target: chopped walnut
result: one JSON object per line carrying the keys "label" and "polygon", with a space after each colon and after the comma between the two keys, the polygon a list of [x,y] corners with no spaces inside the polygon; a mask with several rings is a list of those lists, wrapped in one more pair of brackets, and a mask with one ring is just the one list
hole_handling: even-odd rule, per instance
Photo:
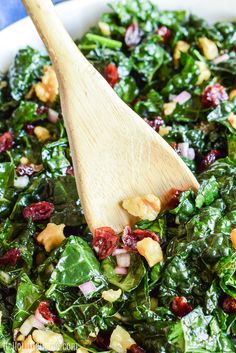
{"label": "chopped walnut", "polygon": [[116,290],[110,289],[106,291],[103,291],[102,294],[102,298],[107,301],[112,303],[113,302],[119,299],[122,293],[121,289]]}
{"label": "chopped walnut", "polygon": [[159,198],[152,194],[148,194],[141,197],[132,198],[130,199],[124,200],[122,204],[123,208],[127,210],[131,215],[138,217],[143,220],[150,220],[150,221],[154,220],[157,216],[161,209],[161,203]]}
{"label": "chopped walnut", "polygon": [[171,126],[161,126],[159,129],[158,134],[159,132],[159,135],[163,137],[163,136],[168,135],[171,130]]}
{"label": "chopped walnut", "polygon": [[206,63],[201,61],[196,61],[196,65],[198,66],[200,73],[198,77],[198,79],[196,83],[197,85],[201,85],[204,81],[206,81],[210,78],[211,74],[211,72],[208,67]]}
{"label": "chopped walnut", "polygon": [[229,99],[231,102],[234,98],[235,96],[236,98],[236,89],[234,89],[230,91],[229,95]]}
{"label": "chopped walnut", "polygon": [[176,107],[177,103],[175,102],[168,102],[170,103],[165,103],[163,106],[163,111],[165,116],[170,115],[173,113]]}
{"label": "chopped walnut", "polygon": [[48,330],[34,330],[32,334],[32,337],[35,342],[39,344],[48,351],[58,351],[62,350],[64,342],[63,336],[61,334],[53,332],[54,331]]}
{"label": "chopped walnut", "polygon": [[28,165],[29,163],[29,159],[26,157],[22,156],[20,160],[20,163],[23,165]]}
{"label": "chopped walnut", "polygon": [[6,88],[8,84],[7,85],[7,81],[0,81],[0,90]]}
{"label": "chopped walnut", "polygon": [[178,62],[181,56],[181,53],[187,53],[190,47],[190,46],[187,42],[183,41],[178,41],[176,44],[175,49],[174,47],[174,52],[173,57],[175,65],[179,63]]}
{"label": "chopped walnut", "polygon": [[134,344],[135,344],[135,341],[133,340],[128,332],[120,326],[118,325],[113,331],[110,338],[110,348],[114,350],[115,352],[120,353],[126,353],[129,348]]}
{"label": "chopped walnut", "polygon": [[45,142],[45,141],[50,139],[51,137],[49,130],[41,126],[36,126],[34,129],[34,133],[37,138],[40,142]]}
{"label": "chopped walnut", "polygon": [[137,249],[140,254],[145,257],[150,267],[152,267],[158,263],[163,261],[163,253],[160,244],[156,241],[151,238],[147,237],[149,238],[145,238],[137,243]]}
{"label": "chopped walnut", "polygon": [[19,353],[40,353],[38,349],[36,347],[35,343],[32,339],[32,337],[30,334],[22,343],[22,344],[18,350]]}
{"label": "chopped walnut", "polygon": [[212,60],[216,58],[219,54],[217,46],[214,41],[211,40],[206,37],[201,37],[203,38],[199,38],[198,43],[199,41],[199,46],[201,49],[205,58],[209,60]]}
{"label": "chopped walnut", "polygon": [[232,229],[230,236],[230,240],[231,238],[233,248],[236,249],[236,228]]}
{"label": "chopped walnut", "polygon": [[109,37],[111,34],[110,28],[108,24],[104,22],[99,21],[101,22],[98,23],[99,28],[104,36]]}
{"label": "chopped walnut", "polygon": [[228,121],[233,128],[236,129],[236,115],[232,112],[231,112],[228,117]]}
{"label": "chopped walnut", "polygon": [[59,247],[64,240],[65,238],[63,231],[65,226],[64,224],[57,225],[53,223],[48,223],[46,227],[37,237],[37,239],[38,243],[43,245],[44,246],[46,251],[49,252],[54,249]]}
{"label": "chopped walnut", "polygon": [[51,103],[55,101],[57,94],[58,96],[59,87],[58,83],[54,69],[50,66],[45,65],[47,66],[44,66],[44,74],[40,82],[34,85],[35,92],[37,97],[42,101],[46,103]]}

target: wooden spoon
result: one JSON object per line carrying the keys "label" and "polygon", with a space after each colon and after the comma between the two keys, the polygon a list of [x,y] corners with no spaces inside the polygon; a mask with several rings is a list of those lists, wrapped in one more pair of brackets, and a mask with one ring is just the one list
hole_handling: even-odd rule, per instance
{"label": "wooden spoon", "polygon": [[134,219],[121,207],[122,200],[151,193],[160,197],[163,204],[167,201],[167,193],[171,188],[184,189],[192,188],[196,190],[199,186],[194,176],[174,150],[145,122],[130,108],[121,100],[106,81],[87,60],[79,50],[61,23],[50,0],[22,0],[44,43],[51,59],[59,81],[62,110],[71,150],[78,192],[80,197],[86,220],[92,232],[96,227],[109,226],[117,231],[121,231],[122,227],[133,223]]}

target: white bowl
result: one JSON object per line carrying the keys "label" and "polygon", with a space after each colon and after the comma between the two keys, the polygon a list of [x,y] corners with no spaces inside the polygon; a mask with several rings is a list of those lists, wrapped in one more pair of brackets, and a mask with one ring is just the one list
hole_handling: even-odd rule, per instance
{"label": "white bowl", "polygon": [[[99,17],[104,11],[108,9],[107,3],[112,2],[109,0],[71,0],[57,5],[57,11],[63,22],[73,38],[81,37],[89,28],[92,25],[96,24]],[[27,45],[43,50],[43,45],[30,19],[26,18],[8,27],[0,32],[0,46],[1,50],[0,61],[0,71],[5,72],[13,59],[17,51]],[[179,0],[153,0],[162,9],[185,9],[205,18],[211,22],[217,21],[236,20],[236,0],[187,0],[183,1]]]}

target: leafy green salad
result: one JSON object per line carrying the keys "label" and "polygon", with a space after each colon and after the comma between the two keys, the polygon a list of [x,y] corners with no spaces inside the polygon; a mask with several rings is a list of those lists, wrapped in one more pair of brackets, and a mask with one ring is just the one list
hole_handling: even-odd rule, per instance
{"label": "leafy green salad", "polygon": [[105,224],[91,233],[87,226],[77,193],[68,141],[61,113],[57,79],[48,57],[30,47],[20,49],[7,73],[0,75],[0,344],[0,353],[76,352],[131,353],[236,353],[236,104],[236,22],[221,22],[210,25],[204,20],[184,11],[161,11],[148,0],[129,0],[111,4],[111,12],[102,15],[97,25],[76,42],[81,51],[100,72],[119,96],[171,145],[197,177],[200,183],[199,191],[171,189],[167,207],[163,211],[156,195],[134,195],[134,199],[124,200],[123,207],[139,219],[133,228],[125,227],[121,235]]}

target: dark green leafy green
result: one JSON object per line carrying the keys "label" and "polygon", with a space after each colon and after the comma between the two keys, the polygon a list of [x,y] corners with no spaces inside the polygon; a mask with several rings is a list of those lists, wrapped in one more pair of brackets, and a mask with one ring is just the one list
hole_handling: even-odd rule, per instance
{"label": "dark green leafy green", "polygon": [[197,208],[201,208],[204,205],[208,206],[215,200],[218,195],[218,184],[215,178],[216,177],[212,177],[208,180],[203,182],[200,187],[195,201],[195,204]]}
{"label": "dark green leafy green", "polygon": [[56,177],[57,176],[66,175],[66,170],[70,165],[70,163],[66,156],[65,152],[68,147],[68,141],[64,138],[62,138],[54,142],[51,142],[43,146],[42,153],[42,161],[47,168],[48,168],[52,175]]}
{"label": "dark green leafy green", "polygon": [[131,254],[131,264],[129,268],[128,272],[126,276],[118,275],[115,273],[116,261],[113,257],[109,257],[104,260],[103,261],[101,265],[102,271],[109,282],[117,287],[122,289],[123,291],[128,292],[134,290],[140,283],[144,276],[146,272],[142,259],[138,255],[134,254]]}
{"label": "dark green leafy green", "polygon": [[227,101],[221,104],[208,114],[207,119],[210,122],[214,122],[226,126],[231,133],[235,133],[235,130],[230,123],[228,119],[231,112],[236,112],[236,100],[232,101],[234,102],[229,102]]}
{"label": "dark green leafy green", "polygon": [[86,282],[91,281],[95,286],[97,291],[102,289],[106,285],[106,281],[101,272],[99,263],[90,247],[89,246],[86,241],[79,237],[72,236],[68,238],[68,239],[64,250],[58,262],[56,267],[51,276],[50,281],[51,283],[56,284],[60,286],[78,286]]}
{"label": "dark green leafy green", "polygon": [[150,39],[148,36],[147,40],[135,48],[132,54],[132,59],[134,63],[134,67],[137,71],[143,78],[149,82],[151,81],[155,73],[162,64],[164,59],[164,51],[162,47],[158,44],[159,40],[157,36],[150,36]]}
{"label": "dark green leafy green", "polygon": [[[59,95],[52,104],[44,103],[35,95],[27,95],[33,84],[41,80],[45,64],[50,65],[49,59],[33,49],[28,47],[19,51],[9,71],[0,76],[0,296],[0,353],[14,353],[12,332],[34,313],[41,300],[48,302],[50,311],[61,320],[48,328],[63,335],[64,341],[63,352],[75,351],[81,345],[91,352],[100,352],[95,338],[99,332],[109,336],[117,325],[122,326],[147,353],[233,353],[236,348],[236,313],[225,310],[224,301],[227,295],[236,299],[235,252],[231,238],[231,230],[236,227],[236,145],[234,123],[236,102],[231,92],[235,87],[235,40],[236,22],[221,22],[212,24],[184,11],[159,10],[153,3],[146,0],[128,0],[124,2],[114,2],[111,6],[113,11],[102,15],[99,23],[80,39],[76,43],[85,56],[108,81],[114,79],[114,91],[164,137],[198,178],[200,185],[198,192],[186,189],[178,195],[169,210],[162,209],[154,221],[142,220],[134,224],[134,229],[154,232],[158,235],[164,260],[150,268],[147,261],[138,253],[129,251],[131,262],[126,275],[118,275],[115,270],[119,262],[116,256],[110,256],[99,262],[92,248],[93,236],[86,223],[78,195],[73,174],[68,140],[62,118],[55,123],[48,121],[48,108],[54,109],[61,115]],[[37,235],[50,223],[65,225],[64,231],[65,239],[48,253],[45,249],[45,245],[37,242]],[[23,214],[25,206],[42,201],[51,202],[55,209],[49,219],[35,222],[24,219]],[[215,101],[210,107],[203,106],[202,93],[207,85],[221,84],[230,97],[216,107]],[[199,45],[199,37],[206,37],[215,42],[224,60],[206,60]],[[181,318],[172,302],[176,296],[184,296],[193,309],[190,313]],[[171,115],[165,115],[164,104],[176,100],[176,96],[185,90],[192,96],[185,102],[179,101]],[[176,44],[180,40],[189,42],[189,50],[176,61],[173,56]],[[50,141],[38,141],[33,128],[38,125],[48,129],[51,136]],[[206,62],[212,76],[199,84],[199,61]],[[33,175],[21,177],[19,165],[26,161],[34,169]],[[114,290],[122,290],[119,298],[112,302],[105,300],[104,290]],[[87,282],[96,287],[88,295],[84,295],[80,285]],[[13,144],[5,140],[7,130],[13,133]],[[11,249],[19,249],[19,257],[11,258]],[[107,66],[112,63],[117,68],[108,75]],[[99,247],[110,241],[108,236],[100,239]],[[185,143],[190,149],[184,153],[179,143]],[[46,234],[54,244],[55,234]],[[213,163],[214,155],[223,157]],[[118,248],[124,247],[121,236]],[[205,166],[205,172],[199,173]]]}
{"label": "dark green leafy green", "polygon": [[8,75],[12,98],[18,101],[25,95],[30,88],[33,83],[41,76],[43,67],[47,63],[47,59],[40,54],[40,52],[30,47],[20,50],[16,56],[14,62],[10,68]]}
{"label": "dark green leafy green", "polygon": [[25,273],[22,277],[17,290],[16,299],[16,304],[14,309],[14,313],[13,328],[19,328],[19,327],[29,315],[33,313],[33,310],[35,310],[37,306],[38,300],[42,297],[43,293],[43,289],[36,285],[32,283],[28,276]]}
{"label": "dark green leafy green", "polygon": [[20,131],[25,124],[33,123],[33,122],[47,118],[47,114],[43,114],[39,115],[37,113],[38,104],[28,101],[21,101],[19,106],[13,113],[11,119],[11,124],[14,130],[16,131]]}

